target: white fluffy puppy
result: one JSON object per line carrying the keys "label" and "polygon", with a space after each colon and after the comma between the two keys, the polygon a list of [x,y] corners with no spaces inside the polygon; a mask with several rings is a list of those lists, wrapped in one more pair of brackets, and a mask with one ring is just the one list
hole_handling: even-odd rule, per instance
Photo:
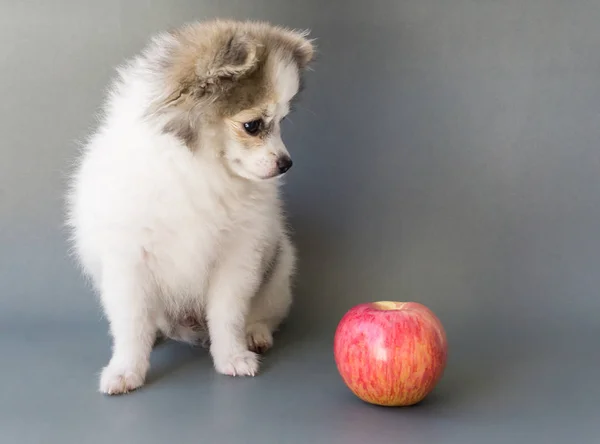
{"label": "white fluffy puppy", "polygon": [[297,96],[303,72],[313,57],[313,47],[305,34],[264,23],[229,21],[198,22],[154,37],[143,52],[120,69],[104,107],[102,122],[84,146],[71,179],[67,202],[67,224],[72,234],[73,253],[97,291],[110,325],[113,347],[112,356],[100,379],[100,391],[109,394],[125,393],[143,385],[149,366],[149,359],[155,339],[160,335],[179,340],[208,343],[216,371],[229,375],[254,375],[259,367],[258,354],[273,346],[273,332],[288,314],[292,300],[291,283],[295,266],[295,251],[287,232],[279,194],[280,178],[293,164],[280,135],[280,122],[290,111],[290,102]]}

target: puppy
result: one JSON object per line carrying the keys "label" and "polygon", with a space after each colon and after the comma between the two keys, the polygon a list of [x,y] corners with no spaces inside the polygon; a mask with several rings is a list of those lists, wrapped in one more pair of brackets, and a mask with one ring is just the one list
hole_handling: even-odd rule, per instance
{"label": "puppy", "polygon": [[219,20],[192,24],[155,36],[142,53],[118,69],[118,75],[110,89],[99,127],[85,143],[72,174],[67,199],[67,223],[77,264],[96,290],[109,323],[112,340],[112,357],[100,376],[100,392],[119,395],[143,386],[153,345],[158,336],[195,343],[208,344],[216,372],[231,376],[255,375],[259,368],[259,354],[273,346],[273,333],[288,314],[292,301],[291,287],[297,257],[288,233],[279,192],[282,178],[293,162],[281,138],[280,125],[298,94],[304,72],[313,58],[313,44],[304,34],[265,23]]}

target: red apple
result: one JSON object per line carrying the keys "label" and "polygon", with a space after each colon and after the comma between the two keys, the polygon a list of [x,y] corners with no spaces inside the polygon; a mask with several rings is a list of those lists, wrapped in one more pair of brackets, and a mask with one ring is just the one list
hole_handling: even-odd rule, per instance
{"label": "red apple", "polygon": [[365,402],[383,406],[410,406],[422,401],[434,388],[443,375],[447,360],[447,341],[445,331],[440,321],[430,309],[416,302],[401,302],[381,301],[357,305],[350,309],[340,321],[334,336],[334,357],[339,372],[344,382],[353,393]]}

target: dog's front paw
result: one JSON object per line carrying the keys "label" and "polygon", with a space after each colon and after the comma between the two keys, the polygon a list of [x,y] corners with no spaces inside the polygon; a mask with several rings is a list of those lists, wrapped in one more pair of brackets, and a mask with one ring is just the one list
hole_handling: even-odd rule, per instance
{"label": "dog's front paw", "polygon": [[134,390],[140,387],[144,384],[145,375],[130,369],[122,368],[113,365],[109,365],[103,369],[100,381],[100,392],[110,395],[124,394]]}
{"label": "dog's front paw", "polygon": [[255,376],[258,371],[259,365],[259,358],[257,354],[248,350],[246,350],[222,359],[215,359],[215,367],[218,372],[225,375],[234,376]]}
{"label": "dog's front paw", "polygon": [[273,343],[273,337],[271,332],[267,325],[260,323],[256,323],[248,326],[246,331],[247,339],[247,343],[250,350],[260,354],[264,353],[272,347]]}

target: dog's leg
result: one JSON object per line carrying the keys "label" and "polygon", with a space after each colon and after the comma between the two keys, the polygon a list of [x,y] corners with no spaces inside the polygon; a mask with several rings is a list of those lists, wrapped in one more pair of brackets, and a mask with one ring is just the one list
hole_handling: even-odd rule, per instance
{"label": "dog's leg", "polygon": [[100,380],[100,391],[110,395],[126,393],[143,385],[149,366],[150,355],[156,336],[157,329],[152,317],[149,304],[147,283],[139,273],[129,267],[109,266],[103,272],[101,298],[110,326],[110,330],[113,341],[113,350],[110,362],[103,370]]}
{"label": "dog's leg", "polygon": [[247,322],[246,335],[249,349],[258,353],[264,353],[273,346],[273,334],[288,314],[292,303],[291,279],[295,268],[295,252],[289,240],[284,237],[280,243],[279,250],[275,255],[268,274],[264,278],[260,290],[252,302]]}
{"label": "dog's leg", "polygon": [[260,256],[252,244],[245,247],[238,245],[219,265],[211,279],[207,300],[206,312],[210,337],[210,349],[215,369],[220,373],[233,376],[255,375],[259,367],[258,355],[248,349],[246,341],[245,328],[250,302],[260,283]]}

